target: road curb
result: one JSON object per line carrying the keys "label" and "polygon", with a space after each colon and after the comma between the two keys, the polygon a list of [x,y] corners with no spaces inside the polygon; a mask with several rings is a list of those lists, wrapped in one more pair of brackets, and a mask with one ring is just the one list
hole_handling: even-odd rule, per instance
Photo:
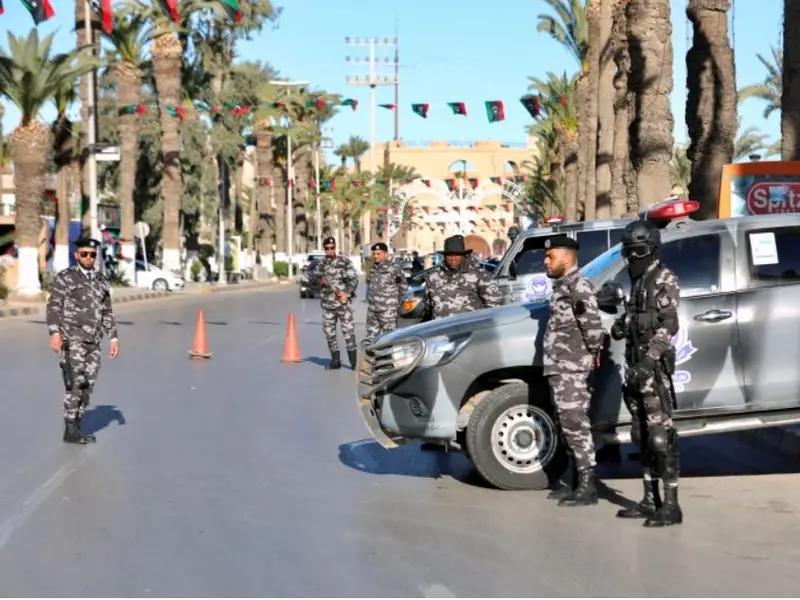
{"label": "road curb", "polygon": [[138,294],[126,295],[116,299],[113,290],[111,296],[112,301],[112,305],[115,304],[156,299],[170,296],[170,292],[146,292]]}
{"label": "road curb", "polygon": [[35,306],[14,307],[6,308],[0,308],[0,319],[21,316],[30,316],[37,315],[44,311],[44,306],[40,306]]}
{"label": "road curb", "polygon": [[751,443],[768,449],[791,458],[795,458],[800,456],[800,426],[785,426],[783,427],[774,427],[742,432],[740,435],[747,441]]}

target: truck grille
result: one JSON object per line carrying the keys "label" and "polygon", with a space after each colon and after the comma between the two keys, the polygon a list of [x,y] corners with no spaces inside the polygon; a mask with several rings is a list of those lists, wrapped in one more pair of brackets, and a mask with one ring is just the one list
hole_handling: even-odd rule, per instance
{"label": "truck grille", "polygon": [[[370,394],[379,391],[408,373],[416,366],[417,360],[410,360],[401,353],[408,352],[412,355],[417,354],[417,359],[421,357],[423,350],[423,342],[419,340],[404,340],[399,344],[380,344],[364,348],[362,352],[362,358],[359,362],[359,370],[358,375],[359,387],[363,389],[363,393]],[[398,366],[398,351],[400,360]]]}

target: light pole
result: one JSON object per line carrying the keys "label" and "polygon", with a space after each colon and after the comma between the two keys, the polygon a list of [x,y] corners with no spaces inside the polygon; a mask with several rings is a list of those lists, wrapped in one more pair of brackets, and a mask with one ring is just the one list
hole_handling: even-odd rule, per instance
{"label": "light pole", "polygon": [[[100,233],[98,215],[98,187],[97,183],[96,140],[97,127],[95,93],[96,86],[95,75],[96,71],[93,69],[86,74],[88,91],[87,98],[87,116],[88,120],[87,135],[88,157],[89,199],[90,234],[93,239],[100,239]],[[88,46],[93,44],[93,38],[91,20],[92,10],[90,2],[86,0],[84,4],[84,22],[85,42]]]}
{"label": "light pole", "polygon": [[[287,204],[286,212],[287,226],[287,250],[289,277],[294,276],[294,270],[293,261],[295,246],[293,237],[294,233],[293,222],[293,165],[291,145],[291,120],[287,129]],[[288,90],[287,95],[293,87],[307,86],[309,81],[288,81],[270,80],[269,84],[279,87],[286,87]]]}
{"label": "light pole", "polygon": [[[364,77],[357,75],[347,75],[346,80],[348,84],[356,86],[369,86],[370,90],[370,170],[374,177],[377,170],[377,165],[375,156],[376,136],[375,116],[376,112],[375,90],[376,86],[394,86],[398,84],[399,78],[395,65],[396,58],[376,59],[375,52],[377,46],[397,46],[398,42],[397,38],[355,38],[345,37],[346,44],[354,46],[367,46],[369,50],[369,59],[346,57],[346,61],[355,63],[368,65],[369,73]],[[371,236],[370,231],[370,212],[365,210],[363,226],[365,238],[361,243],[368,243]],[[395,68],[395,72],[390,75],[378,75],[376,68],[382,66]]]}
{"label": "light pole", "polygon": [[316,213],[316,225],[317,251],[322,253],[322,213],[320,191],[320,148],[332,148],[332,144],[329,140],[325,142],[322,138],[322,128],[318,127],[318,132],[320,139],[317,141],[315,155],[315,177],[316,197],[315,201]]}

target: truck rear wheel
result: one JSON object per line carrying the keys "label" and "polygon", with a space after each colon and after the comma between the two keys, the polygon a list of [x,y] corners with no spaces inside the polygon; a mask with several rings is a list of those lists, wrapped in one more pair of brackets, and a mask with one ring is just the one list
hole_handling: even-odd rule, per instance
{"label": "truck rear wheel", "polygon": [[490,392],[473,410],[467,429],[466,443],[469,456],[482,477],[493,486],[505,490],[539,490],[548,488],[564,474],[569,464],[557,429],[548,395],[543,393],[531,394],[528,383],[516,382],[504,385]]}

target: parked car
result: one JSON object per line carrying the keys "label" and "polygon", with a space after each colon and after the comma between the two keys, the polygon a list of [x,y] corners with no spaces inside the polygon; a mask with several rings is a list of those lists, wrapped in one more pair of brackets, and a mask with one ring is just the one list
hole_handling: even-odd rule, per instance
{"label": "parked car", "polygon": [[137,259],[135,271],[135,287],[149,289],[156,291],[172,291],[182,289],[185,285],[185,278],[171,271],[162,269],[150,263],[147,264],[143,261]]}
{"label": "parked car", "polygon": [[298,279],[301,299],[319,297],[321,288],[321,277],[318,269],[322,262],[320,258],[312,258],[308,265],[304,267]]}
{"label": "parked car", "polygon": [[[404,328],[382,337],[379,343],[364,350],[358,368],[358,400],[360,412],[374,438],[388,449],[412,440],[449,441],[464,449],[485,481],[501,489],[544,489],[562,477],[568,463],[556,428],[548,386],[542,374],[541,337],[549,315],[548,302],[534,301],[464,314]],[[678,356],[673,382],[678,397],[674,419],[680,436],[685,437],[800,423],[800,372],[796,364],[800,343],[800,217],[799,213],[755,216],[698,222],[680,221],[681,226],[664,226],[660,259],[678,275],[681,292],[679,315],[681,328],[672,341]],[[596,441],[613,444],[629,443],[631,418],[621,397],[625,342],[609,339],[598,370],[592,375],[595,392],[590,412]],[[620,245],[615,245],[580,270],[596,287],[604,325],[608,330],[620,311],[620,303],[631,287]],[[697,208],[697,203],[684,202],[684,213]]]}

